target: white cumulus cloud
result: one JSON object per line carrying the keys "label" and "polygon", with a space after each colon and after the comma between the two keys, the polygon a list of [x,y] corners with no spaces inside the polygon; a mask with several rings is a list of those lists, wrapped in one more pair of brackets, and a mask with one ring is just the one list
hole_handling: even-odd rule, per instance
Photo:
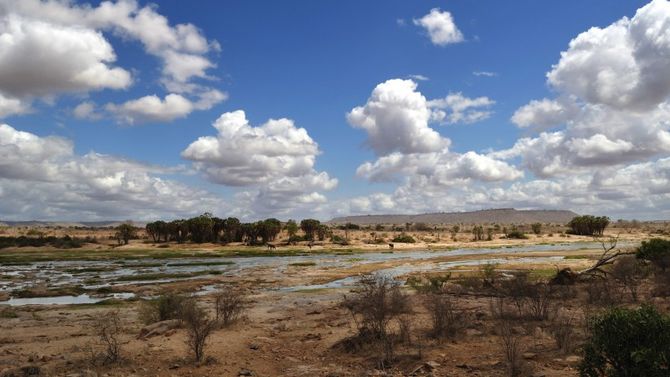
{"label": "white cumulus cloud", "polygon": [[450,12],[446,11],[442,11],[438,8],[432,8],[430,12],[419,19],[414,19],[413,21],[415,25],[423,27],[426,31],[431,41],[434,45],[443,46],[450,44],[462,42],[464,39],[463,35],[456,25]]}

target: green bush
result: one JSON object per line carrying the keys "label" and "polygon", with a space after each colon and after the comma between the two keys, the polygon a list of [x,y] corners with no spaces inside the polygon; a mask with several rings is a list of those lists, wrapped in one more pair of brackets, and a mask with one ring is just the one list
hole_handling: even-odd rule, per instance
{"label": "green bush", "polygon": [[143,323],[148,324],[173,319],[181,319],[183,309],[188,299],[187,297],[177,294],[170,293],[159,296],[158,298],[145,302],[143,306],[140,307],[140,319]]}
{"label": "green bush", "polygon": [[414,238],[412,236],[402,233],[404,234],[401,234],[392,239],[392,242],[397,243],[414,243],[416,242]]}
{"label": "green bush", "polygon": [[642,259],[650,261],[665,272],[670,265],[670,240],[667,240],[659,238],[654,238],[647,241],[643,241],[636,252],[636,256],[638,259]]}
{"label": "green bush", "polygon": [[670,317],[660,314],[652,306],[644,306],[637,309],[615,308],[591,319],[589,325],[591,337],[583,347],[584,358],[579,368],[581,376],[590,377],[602,376],[615,377],[643,376],[650,377],[670,376]]}
{"label": "green bush", "polygon": [[506,237],[509,239],[527,239],[528,237],[522,232],[518,230],[513,230],[509,232]]}

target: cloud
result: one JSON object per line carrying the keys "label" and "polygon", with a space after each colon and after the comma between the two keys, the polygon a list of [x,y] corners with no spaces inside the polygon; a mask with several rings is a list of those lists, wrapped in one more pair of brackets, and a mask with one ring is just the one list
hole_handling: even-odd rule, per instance
{"label": "cloud", "polygon": [[449,124],[462,123],[469,124],[484,120],[488,118],[492,115],[492,111],[488,110],[496,102],[486,97],[468,98],[459,93],[452,93],[445,97],[429,101],[427,105],[433,109],[440,109],[432,116],[435,120]]}
{"label": "cloud", "polygon": [[3,118],[12,115],[24,114],[30,112],[30,104],[20,99],[11,97],[4,96],[1,92],[0,95],[0,118]]}
{"label": "cloud", "polygon": [[498,74],[496,72],[486,71],[475,71],[474,70],[473,75],[480,77],[478,76],[489,77],[496,77]]}
{"label": "cloud", "polygon": [[[632,18],[625,17],[604,28],[594,27],[580,34],[570,42],[569,47],[547,75],[547,83],[558,92],[558,98],[534,100],[518,109],[511,119],[517,126],[542,133],[536,137],[519,139],[512,148],[490,154],[500,158],[521,157],[523,165],[542,177],[588,171],[594,167],[620,167],[647,159],[661,157],[670,152],[670,124],[667,120],[670,115],[670,63],[667,58],[670,54],[670,3],[664,0],[655,0],[638,10]],[[552,127],[556,132],[544,133]]]}
{"label": "cloud", "polygon": [[58,25],[10,14],[0,18],[0,91],[8,95],[19,97],[32,96],[43,96],[61,92],[85,92],[91,90],[127,88],[132,82],[130,73],[124,69],[110,65],[116,60],[113,48],[101,34],[89,29],[79,27]]}
{"label": "cloud", "polygon": [[[202,83],[217,80],[207,72],[217,66],[208,54],[220,51],[219,42],[207,40],[200,30],[192,24],[170,24],[167,18],[157,12],[157,7],[153,5],[141,7],[133,0],[106,1],[94,6],[86,4],[81,5],[68,1],[46,0],[27,0],[19,2],[7,0],[0,0],[0,94],[6,98],[16,98],[28,106],[33,98],[50,98],[61,93],[82,93],[106,89],[126,89],[134,82],[129,71],[116,65],[116,53],[103,33],[108,33],[120,37],[126,41],[139,41],[144,48],[145,52],[158,58],[162,64],[160,81],[168,92],[167,97],[174,94],[194,98],[191,110],[207,109],[226,98],[225,94]],[[158,117],[154,113],[128,110],[126,118],[175,119],[186,115],[183,100],[178,110],[171,112],[171,116]],[[137,100],[147,103],[156,109],[157,103],[147,96]],[[19,113],[15,109],[11,111],[0,108],[0,116]]]}
{"label": "cloud", "polygon": [[144,96],[138,99],[128,101],[120,105],[110,104],[106,105],[106,110],[115,115],[123,122],[129,124],[134,124],[146,122],[168,122],[180,118],[184,118],[190,114],[193,110],[206,110],[210,108],[214,105],[226,99],[228,95],[215,90],[206,92],[198,101],[194,102],[179,94],[168,94],[162,99],[155,95]]}
{"label": "cloud", "polygon": [[337,179],[332,178],[325,172],[319,172],[314,169],[316,158],[320,152],[317,143],[310,137],[305,129],[296,127],[291,119],[271,119],[259,126],[253,126],[247,121],[245,111],[239,110],[222,114],[212,125],[218,132],[216,136],[204,136],[191,143],[182,153],[182,157],[193,162],[194,168],[210,181],[227,186],[246,187],[252,189],[241,196],[252,203],[256,212],[270,213],[269,209],[277,209],[281,207],[283,212],[293,210],[295,205],[322,202],[326,199],[319,191],[328,191],[337,187]]}
{"label": "cloud", "polygon": [[433,8],[430,12],[419,19],[414,19],[413,23],[424,28],[434,45],[443,46],[450,44],[462,42],[464,38],[461,32],[456,25],[451,14],[447,11],[442,11],[438,8]]}
{"label": "cloud", "polygon": [[368,134],[367,143],[377,155],[384,155],[396,151],[404,153],[431,152],[439,151],[448,147],[450,141],[442,137],[428,125],[432,112],[425,97],[421,93],[416,91],[417,84],[410,80],[392,79],[376,86],[366,104],[352,109],[347,115],[347,120],[352,126],[365,130]]}
{"label": "cloud", "polygon": [[408,181],[424,180],[444,188],[465,184],[474,181],[496,181],[513,180],[522,177],[523,173],[507,163],[472,151],[464,154],[450,152],[448,148],[451,141],[430,127],[429,123],[437,121],[456,122],[464,122],[480,120],[488,116],[488,112],[475,109],[491,106],[494,102],[486,97],[468,98],[459,93],[451,94],[441,99],[427,100],[417,89],[417,84],[410,80],[391,79],[376,86],[365,105],[353,108],[346,116],[350,124],[367,132],[366,144],[373,150],[378,157],[376,161],[362,163],[357,170],[357,175],[374,182],[398,180],[402,178]]}
{"label": "cloud", "polygon": [[90,101],[84,101],[75,107],[72,112],[74,117],[78,119],[91,120],[98,120],[102,118],[102,114],[100,114],[95,103]]}
{"label": "cloud", "polygon": [[579,112],[579,108],[574,102],[570,101],[552,100],[545,98],[541,100],[534,100],[518,109],[512,116],[511,121],[521,128],[531,128],[537,130],[544,130],[561,125],[573,118]]}
{"label": "cloud", "polygon": [[415,74],[407,76],[411,79],[419,81],[428,81],[429,79],[428,77],[423,75],[418,74]]}
{"label": "cloud", "polygon": [[570,42],[569,49],[561,53],[561,58],[547,75],[549,84],[562,91],[572,93],[592,104],[602,104],[614,107],[638,111],[652,108],[665,100],[670,94],[670,66],[667,58],[670,54],[670,3],[665,0],[654,0],[645,6],[639,9],[631,19],[625,17],[605,28],[594,27],[582,33]]}
{"label": "cloud", "polygon": [[0,124],[0,216],[6,219],[50,219],[65,220],[122,219],[131,218],[140,220],[195,215],[206,211],[230,209],[230,207],[217,197],[202,190],[160,177],[167,169],[112,156],[91,152],[84,155],[74,154],[74,144],[68,139],[52,136],[42,137],[18,130],[6,124]]}

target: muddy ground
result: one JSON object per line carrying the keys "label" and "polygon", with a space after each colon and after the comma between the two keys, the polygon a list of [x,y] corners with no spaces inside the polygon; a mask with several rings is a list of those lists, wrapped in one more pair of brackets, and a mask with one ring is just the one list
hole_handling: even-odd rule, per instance
{"label": "muddy ground", "polygon": [[[468,324],[455,340],[436,340],[429,336],[429,315],[421,304],[424,299],[410,288],[402,288],[410,295],[413,305],[411,342],[397,346],[394,363],[383,371],[378,368],[379,352],[369,348],[351,354],[337,344],[356,332],[349,313],[339,305],[350,287],[344,286],[327,289],[317,285],[369,272],[418,265],[429,267],[397,275],[398,281],[405,281],[408,276],[431,274],[431,264],[456,263],[449,269],[453,276],[479,276],[479,265],[458,265],[464,261],[498,258],[506,262],[497,266],[501,275],[520,270],[532,270],[532,279],[545,279],[559,268],[570,267],[576,270],[587,267],[601,250],[593,244],[589,247],[566,251],[532,251],[505,253],[505,249],[489,254],[451,255],[446,251],[426,260],[392,260],[361,264],[356,262],[358,253],[342,255],[352,263],[329,268],[306,264],[286,265],[280,272],[276,266],[257,266],[235,276],[223,274],[162,283],[141,283],[124,286],[124,290],[138,293],[132,300],[109,300],[87,305],[56,305],[0,306],[0,375],[11,375],[22,368],[37,367],[42,375],[175,376],[342,376],[393,375],[478,376],[505,376],[506,371],[497,322],[490,314],[491,298],[472,291],[454,297]],[[207,361],[198,365],[193,362],[185,344],[185,330],[179,328],[149,339],[137,339],[143,325],[138,318],[138,310],[143,304],[141,298],[168,292],[197,292],[204,287],[230,285],[242,288],[249,294],[249,307],[243,319],[230,327],[216,330],[206,349]],[[524,362],[529,376],[564,376],[577,375],[575,367],[580,360],[576,351],[565,353],[558,350],[545,322],[520,321],[514,330],[521,336]],[[119,311],[123,325],[122,362],[111,365],[92,364],[92,350],[99,349],[92,325],[95,319],[107,315],[112,311]],[[577,297],[555,300],[555,306],[575,318],[575,328],[584,317],[583,291]],[[178,258],[181,252],[196,253],[220,252],[220,246],[171,245],[169,249]],[[4,255],[22,256],[24,261],[36,256],[49,255],[50,250],[10,250]],[[100,251],[70,250],[66,253],[92,259],[100,258]],[[213,307],[212,293],[200,291],[198,300],[211,311]],[[138,241],[125,247],[129,251],[146,252],[147,244]],[[512,240],[498,240],[482,244],[487,247],[513,244]],[[550,243],[546,237],[514,242],[526,244]],[[570,258],[550,261],[532,258],[563,257],[569,254]],[[628,237],[632,243],[645,237],[638,234]],[[571,237],[570,241],[590,241],[588,238]],[[467,246],[477,248],[480,243],[462,242]],[[661,299],[655,299],[656,305],[668,305]],[[339,250],[321,250],[335,255]],[[422,248],[412,244],[406,250]],[[154,249],[164,254],[166,248]],[[569,240],[561,236],[556,242]],[[403,253],[402,247],[393,253]]]}

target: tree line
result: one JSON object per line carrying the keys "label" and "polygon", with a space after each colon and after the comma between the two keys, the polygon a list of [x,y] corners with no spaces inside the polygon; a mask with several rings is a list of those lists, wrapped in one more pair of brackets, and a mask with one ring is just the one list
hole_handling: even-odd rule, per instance
{"label": "tree line", "polygon": [[[222,243],[241,242],[251,245],[265,244],[275,240],[282,230],[286,230],[289,236],[289,242],[295,242],[305,240],[312,241],[316,239],[322,241],[331,234],[330,229],[318,220],[314,219],[304,219],[299,224],[294,220],[289,220],[284,226],[277,218],[270,218],[254,222],[244,223],[234,217],[222,218],[214,217],[210,213],[206,213],[192,218],[175,220],[167,222],[161,220],[145,224],[145,230],[154,242],[167,242],[172,241],[182,243],[188,241],[196,243]],[[305,233],[302,237],[297,235],[299,229]]]}

